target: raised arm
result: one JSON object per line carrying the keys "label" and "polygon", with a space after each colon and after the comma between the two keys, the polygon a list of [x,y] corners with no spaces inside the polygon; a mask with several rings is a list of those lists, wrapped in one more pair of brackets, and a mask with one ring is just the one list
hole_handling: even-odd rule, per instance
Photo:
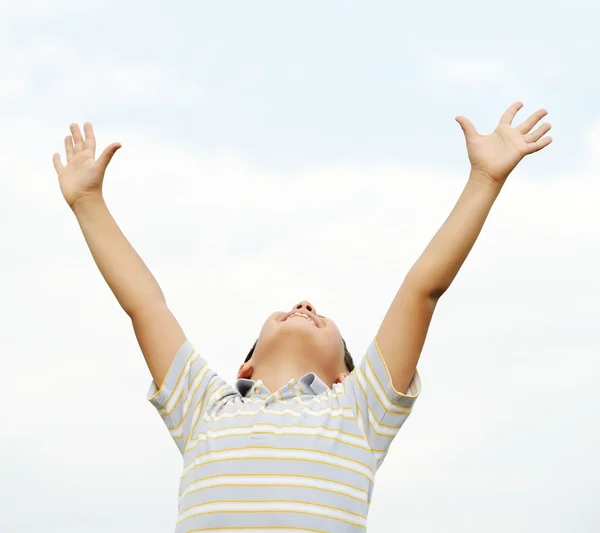
{"label": "raised arm", "polygon": [[550,124],[543,124],[532,132],[537,123],[547,114],[545,110],[539,110],[517,127],[512,128],[512,121],[523,105],[519,102],[510,107],[503,115],[497,127],[491,135],[480,135],[470,121],[463,117],[456,117],[465,135],[471,168],[469,179],[457,203],[447,219],[407,275],[392,303],[377,334],[377,344],[389,370],[394,387],[398,392],[406,393],[414,374],[437,302],[450,286],[467,257],[480,233],[486,219],[508,176],[525,156],[543,149],[553,140],[545,134],[550,130]]}
{"label": "raised arm", "polygon": [[109,211],[103,197],[102,186],[106,169],[116,151],[122,146],[117,143],[111,144],[95,159],[96,144],[92,125],[86,122],[83,136],[78,125],[71,125],[71,135],[65,138],[66,165],[62,164],[59,154],[54,155],[53,162],[58,175],[60,187],[64,197],[76,216],[95,263],[121,306],[131,319],[136,336],[155,383],[160,387],[178,350],[186,339],[182,329],[168,308],[162,291],[154,277],[119,228]]}

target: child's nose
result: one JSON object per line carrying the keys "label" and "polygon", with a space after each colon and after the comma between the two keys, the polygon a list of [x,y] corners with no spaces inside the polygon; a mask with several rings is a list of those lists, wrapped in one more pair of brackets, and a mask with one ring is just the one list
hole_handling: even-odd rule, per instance
{"label": "child's nose", "polygon": [[306,301],[302,301],[294,306],[294,310],[301,311],[306,310],[310,312],[310,313],[317,314],[316,310],[312,304],[310,302]]}

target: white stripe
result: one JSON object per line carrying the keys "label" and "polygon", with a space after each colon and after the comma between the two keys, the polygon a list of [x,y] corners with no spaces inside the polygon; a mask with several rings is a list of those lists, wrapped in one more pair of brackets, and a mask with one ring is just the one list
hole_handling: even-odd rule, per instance
{"label": "white stripe", "polygon": [[[386,412],[385,414],[390,413],[397,416],[402,416],[406,419],[410,413],[410,408],[400,408],[391,403],[387,403],[382,406]],[[371,389],[370,384],[371,383],[375,384],[377,382],[368,382],[366,377],[364,376],[362,372],[357,372],[356,377],[359,382],[361,386],[366,392],[367,397],[366,398],[368,407],[372,404],[372,397],[370,397],[369,393]],[[374,413],[370,407],[369,412]],[[378,419],[377,422],[381,422]]]}
{"label": "white stripe", "polygon": [[[229,385],[223,384],[214,391],[207,400],[205,404],[207,406],[211,405],[216,400],[223,396],[223,392],[228,389],[230,389]],[[198,419],[200,414],[199,404],[202,402],[202,398],[200,398],[197,404],[194,408],[194,412],[191,423],[190,427],[195,428]],[[175,430],[169,430],[173,438],[178,438],[182,436],[182,424]],[[204,419],[207,414],[206,412],[202,417]],[[192,440],[191,438],[188,440]]]}
{"label": "white stripe", "polygon": [[[396,414],[408,416],[410,413],[410,407],[405,407],[399,406],[393,403],[386,392],[382,387],[379,380],[377,378],[372,369],[372,365],[366,364],[366,378],[372,386],[373,391],[381,403],[387,411]],[[389,379],[387,375],[383,378],[387,381]]]}
{"label": "white stripe", "polygon": [[[242,527],[234,529],[230,529],[222,528],[221,527],[208,529],[193,530],[193,533],[199,533],[202,531],[217,531],[220,533],[240,533],[247,532],[256,533],[259,529],[258,527]],[[300,530],[299,528],[293,529],[281,528],[277,528],[269,527],[268,533],[302,533],[302,531],[310,532],[314,530]]]}
{"label": "white stripe", "polygon": [[194,515],[215,512],[263,512],[267,511],[286,512],[295,512],[306,513],[331,518],[337,518],[351,523],[357,526],[366,527],[366,519],[338,509],[328,508],[322,507],[315,505],[297,502],[268,502],[213,502],[196,505],[187,509],[180,514],[179,523]]}
{"label": "white stripe", "polygon": [[198,434],[198,437],[189,441],[189,445],[195,445],[200,442],[205,442],[210,439],[222,438],[238,436],[246,436],[250,435],[254,432],[282,436],[321,436],[359,447],[363,449],[369,449],[362,437],[358,437],[341,433],[339,431],[323,427],[289,426],[279,426],[264,424],[256,424],[252,426],[248,426],[224,428],[219,430],[209,430],[205,433]]}
{"label": "white stripe", "polygon": [[[217,531],[220,533],[234,533],[247,532],[256,533],[259,528],[253,527],[242,527],[234,529],[228,529],[219,527],[217,528],[196,530],[192,533],[198,533],[201,531]],[[302,531],[310,532],[314,530],[300,530],[299,528],[293,529],[281,528],[277,528],[269,527],[268,533],[302,533]]]}
{"label": "white stripe", "polygon": [[194,491],[207,488],[228,486],[233,487],[242,485],[275,487],[280,486],[292,486],[295,488],[301,487],[317,489],[322,489],[344,494],[358,499],[367,503],[368,497],[366,492],[349,486],[331,481],[319,479],[289,475],[266,476],[248,476],[237,475],[233,476],[220,476],[207,479],[203,479],[190,483],[180,495],[179,501],[181,502],[187,495]]}
{"label": "white stripe", "polygon": [[[180,438],[182,435],[181,425],[186,418],[194,395],[196,394],[198,390],[206,390],[209,386],[202,387],[200,386],[209,371],[208,365],[205,362],[200,372],[199,371],[189,387],[187,396],[184,401],[181,414],[178,418],[179,420],[177,429],[169,428],[169,430],[173,438]],[[161,415],[165,416],[168,411]],[[210,385],[210,382],[206,385]]]}
{"label": "white stripe", "polygon": [[[286,409],[278,411],[268,409],[263,406],[258,410],[250,410],[245,406],[247,408],[237,409],[232,412],[218,414],[205,412],[201,418],[208,423],[221,421],[227,419],[233,419],[245,417],[251,417],[258,414],[267,415],[275,415],[279,416],[290,415],[299,418],[304,414],[315,417],[327,415],[332,418],[338,417],[342,417],[346,419],[355,419],[354,414],[351,408],[345,408],[333,409],[329,408],[319,411],[314,411],[304,408],[300,411],[295,411],[290,409]],[[189,436],[185,451],[187,451],[207,439],[200,433],[195,436],[191,435]],[[180,436],[182,431],[180,426],[177,431],[171,431],[172,437]],[[192,421],[192,428],[195,427],[196,422]],[[194,415],[198,413],[197,409]]]}
{"label": "white stripe", "polygon": [[[397,427],[388,427],[380,425],[378,420],[374,420],[375,418],[374,414],[371,411],[371,416],[369,416],[369,424],[372,430],[377,433],[377,437],[388,437],[391,439],[395,437],[400,429],[400,425]],[[399,424],[399,423],[396,419],[396,423]]]}
{"label": "white stripe", "polygon": [[332,399],[337,399],[338,398],[336,394],[330,392],[328,393],[323,393],[317,396],[303,395],[297,395],[290,398],[276,401],[275,404],[288,403],[292,399],[303,405],[306,405],[312,403],[328,403]]}
{"label": "white stripe", "polygon": [[168,401],[159,411],[161,413],[166,412],[170,412],[172,408],[175,403],[179,398],[181,389],[186,386],[186,378],[189,374],[192,363],[193,364],[200,358],[200,354],[197,351],[186,363],[179,376],[177,386],[171,395]]}
{"label": "white stripe", "polygon": [[[391,438],[395,437],[401,425],[407,417],[407,414],[401,414],[391,411],[395,415],[394,422],[397,427],[390,428],[378,425],[382,422],[383,417],[379,418],[373,411],[370,405],[371,401],[367,394],[366,401],[366,405],[367,413],[362,413],[368,417],[368,424],[373,431],[380,434],[376,436],[383,436]],[[356,378],[360,383],[363,389],[368,391],[369,387],[368,383],[365,383],[365,379],[360,371],[356,373]],[[402,416],[404,419],[398,419],[398,416]]]}
{"label": "white stripe", "polygon": [[[367,440],[367,432],[365,426],[365,422],[363,419],[362,412],[359,405],[357,405],[357,424],[362,435],[364,435]],[[368,413],[366,413],[367,418],[368,417]]]}
{"label": "white stripe", "polygon": [[183,406],[184,418],[188,411],[194,394],[201,389],[200,385],[206,376],[209,371],[208,365],[205,363],[201,371],[197,373],[189,387],[190,394],[186,398]]}
{"label": "white stripe", "polygon": [[268,448],[243,448],[239,449],[227,450],[209,452],[201,455],[195,458],[185,466],[182,473],[182,477],[186,476],[193,469],[206,463],[217,460],[246,459],[246,460],[261,459],[293,459],[307,461],[316,461],[330,465],[339,467],[365,475],[371,482],[373,479],[373,472],[367,467],[362,464],[339,457],[315,451],[304,450]]}
{"label": "white stripe", "polygon": [[333,408],[329,407],[319,410],[310,409],[304,406],[301,410],[284,409],[278,410],[263,406],[259,410],[239,409],[232,412],[223,413],[218,415],[214,413],[203,413],[202,418],[207,421],[219,421],[228,418],[234,418],[240,416],[253,416],[258,414],[275,415],[289,415],[299,418],[305,415],[317,417],[326,415],[332,417],[341,417],[353,419],[354,415],[352,409],[343,407],[339,408]]}

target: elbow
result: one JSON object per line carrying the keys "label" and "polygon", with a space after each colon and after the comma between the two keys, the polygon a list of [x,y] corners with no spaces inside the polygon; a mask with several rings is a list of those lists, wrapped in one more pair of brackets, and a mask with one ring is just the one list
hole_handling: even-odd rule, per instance
{"label": "elbow", "polygon": [[164,309],[162,308],[167,308],[166,300],[162,297],[145,298],[139,299],[122,306],[126,314],[133,320],[137,317],[146,315],[146,314],[155,312],[157,308]]}
{"label": "elbow", "polygon": [[437,302],[445,293],[449,287],[436,285],[435,286],[419,280],[412,276],[407,276],[404,282],[404,286],[410,288],[411,292],[418,294],[422,297],[432,301]]}
{"label": "elbow", "polygon": [[432,300],[437,302],[445,293],[447,291],[448,287],[444,287],[446,288],[436,288],[432,290],[430,290],[427,294],[428,298]]}

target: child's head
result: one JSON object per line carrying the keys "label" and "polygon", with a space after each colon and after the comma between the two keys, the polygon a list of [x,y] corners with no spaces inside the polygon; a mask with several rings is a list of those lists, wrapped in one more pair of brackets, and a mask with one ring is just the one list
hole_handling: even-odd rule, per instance
{"label": "child's head", "polygon": [[261,379],[272,392],[284,385],[289,379],[302,377],[305,373],[314,372],[329,386],[342,381],[354,368],[354,364],[345,342],[334,322],[330,319],[318,314],[313,305],[306,301],[302,301],[286,312],[274,312],[265,322],[257,340],[239,370],[237,378]]}

